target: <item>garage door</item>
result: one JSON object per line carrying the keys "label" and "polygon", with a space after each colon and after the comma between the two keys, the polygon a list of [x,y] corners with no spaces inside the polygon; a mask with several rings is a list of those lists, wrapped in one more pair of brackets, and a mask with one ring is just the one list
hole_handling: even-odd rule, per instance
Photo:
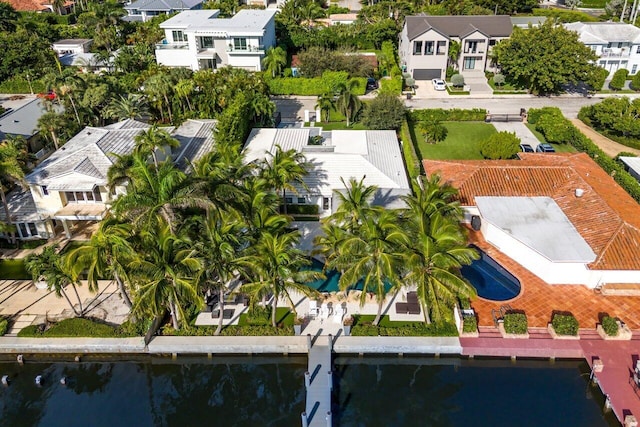
{"label": "garage door", "polygon": [[416,80],[430,80],[436,78],[441,78],[441,70],[439,69],[414,69],[413,72],[413,78]]}

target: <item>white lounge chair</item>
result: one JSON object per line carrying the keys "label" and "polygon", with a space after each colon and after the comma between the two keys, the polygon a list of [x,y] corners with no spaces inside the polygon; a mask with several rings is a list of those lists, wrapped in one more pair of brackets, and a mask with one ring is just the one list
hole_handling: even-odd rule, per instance
{"label": "white lounge chair", "polygon": [[318,314],[318,310],[317,301],[313,300],[310,300],[309,303],[309,316],[312,317],[316,317]]}
{"label": "white lounge chair", "polygon": [[320,318],[322,319],[326,319],[328,318],[330,313],[328,305],[325,303],[323,303],[320,309]]}
{"label": "white lounge chair", "polygon": [[345,313],[342,307],[340,306],[339,306],[334,309],[334,322],[340,324],[342,324],[342,321]]}

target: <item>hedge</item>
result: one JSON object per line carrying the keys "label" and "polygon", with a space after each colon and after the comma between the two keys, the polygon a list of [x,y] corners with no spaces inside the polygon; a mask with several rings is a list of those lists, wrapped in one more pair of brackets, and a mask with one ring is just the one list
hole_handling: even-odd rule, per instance
{"label": "hedge", "polygon": [[23,328],[18,334],[19,337],[88,337],[107,338],[131,336],[130,334],[125,333],[119,328],[87,318],[72,318],[65,319],[52,325],[46,330],[40,325],[33,325]]}
{"label": "hedge", "polygon": [[633,77],[631,81],[630,88],[636,91],[640,91],[640,71],[633,76]]}
{"label": "hedge", "polygon": [[555,314],[552,320],[552,325],[556,334],[561,335],[567,335],[574,336],[578,335],[579,324],[576,318],[572,315]]}
{"label": "hedge", "polygon": [[402,76],[397,76],[390,78],[384,78],[380,80],[380,86],[379,93],[384,94],[386,93],[394,95],[400,95],[402,92],[403,84],[403,80]]}
{"label": "hedge", "polygon": [[617,336],[618,334],[618,330],[619,328],[616,319],[609,316],[605,316],[602,320],[601,324],[604,331],[608,336]]}
{"label": "hedge", "polygon": [[[290,95],[313,96],[318,96],[328,92],[336,92],[336,87],[340,84],[346,84],[350,80],[346,72],[337,72],[325,71],[321,77],[312,78],[292,77],[269,79],[267,81],[270,91],[272,95]],[[357,95],[364,95],[366,88],[367,79],[362,77],[353,78],[359,82],[358,87],[353,91]]]}
{"label": "hedge", "polygon": [[528,324],[526,315],[523,313],[508,313],[504,315],[504,328],[506,333],[515,334],[526,334],[528,330]]}
{"label": "hedge", "polygon": [[414,142],[410,132],[408,123],[405,119],[400,129],[400,136],[402,143],[402,149],[406,165],[412,186],[417,184],[415,180],[421,174],[421,163],[416,151]]}
{"label": "hedge", "polygon": [[318,205],[314,204],[287,204],[287,214],[295,215],[299,214],[300,215],[318,215],[319,211]]}
{"label": "hedge", "polygon": [[463,319],[463,332],[465,333],[469,333],[476,332],[477,330],[477,320],[475,316],[464,316]]}
{"label": "hedge", "polygon": [[[577,150],[587,154],[606,172],[632,197],[640,203],[640,183],[634,178],[617,162],[604,153],[601,149],[582,133],[568,120],[564,117],[558,108],[554,107],[546,107],[541,109],[530,109],[528,113],[528,117],[530,124],[532,117],[536,120],[547,114],[553,114],[555,119],[563,121],[569,126],[569,130],[566,134],[567,140],[560,143],[572,144]],[[545,137],[544,132],[544,128],[541,131]]]}
{"label": "hedge", "polygon": [[[294,326],[273,327],[268,325],[251,325],[243,326],[231,325],[223,328],[219,336],[294,336]],[[163,328],[162,335],[179,336],[213,336],[217,328],[217,324],[212,326],[193,326],[189,328],[183,328],[177,331],[171,328]]]}
{"label": "hedge", "polygon": [[536,8],[532,10],[533,16],[545,16],[553,18],[562,23],[579,22],[595,22],[599,20],[595,17],[583,12],[572,10],[550,9],[546,9]]}
{"label": "hedge", "polygon": [[[9,94],[30,94],[31,92],[28,81],[20,77],[14,77],[0,83],[0,93]],[[39,80],[35,80],[31,82],[34,93],[40,93],[45,92],[46,88],[44,82]]]}
{"label": "hedge", "polygon": [[0,336],[2,336],[7,333],[9,325],[9,323],[7,319],[4,319],[0,320]]}
{"label": "hedge", "polygon": [[629,71],[623,68],[616,70],[608,86],[613,90],[619,90],[623,89],[628,75]]}
{"label": "hedge", "polygon": [[409,120],[414,122],[427,121],[431,122],[450,121],[484,121],[487,113],[486,109],[476,108],[472,109],[427,109],[413,110],[408,113]]}
{"label": "hedge", "polygon": [[415,321],[415,325],[405,325],[396,327],[388,326],[376,326],[369,324],[357,324],[352,327],[351,332],[351,336],[457,336],[458,334],[455,325],[450,323],[434,323],[428,324]]}

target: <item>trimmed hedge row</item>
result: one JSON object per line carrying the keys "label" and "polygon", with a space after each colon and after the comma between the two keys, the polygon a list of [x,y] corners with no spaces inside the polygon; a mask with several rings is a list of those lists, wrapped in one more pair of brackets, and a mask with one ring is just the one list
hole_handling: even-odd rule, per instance
{"label": "trimmed hedge row", "polygon": [[[267,82],[272,95],[289,95],[312,96],[318,96],[328,92],[335,92],[338,84],[346,84],[350,80],[347,72],[331,72],[327,71],[320,77],[313,78],[291,77],[268,79]],[[367,79],[362,77],[355,78],[359,83],[358,87],[353,91],[357,95],[364,95],[366,88]]]}
{"label": "trimmed hedge row", "polygon": [[42,325],[31,325],[24,328],[18,333],[18,337],[88,337],[109,338],[126,337],[135,335],[125,332],[122,328],[116,327],[86,318],[71,318],[60,321],[54,324],[44,331]]}
{"label": "trimmed hedge row", "polygon": [[456,325],[448,323],[430,324],[415,322],[415,325],[406,325],[399,327],[392,327],[376,326],[369,324],[357,324],[352,327],[351,332],[351,336],[458,336]]}
{"label": "trimmed hedge row", "polygon": [[427,109],[413,110],[408,113],[408,119],[414,122],[427,121],[433,122],[448,121],[484,121],[487,113],[486,109],[476,108],[472,109]]}
{"label": "trimmed hedge row", "polygon": [[416,184],[415,179],[421,174],[421,163],[416,151],[413,139],[410,132],[408,123],[405,119],[400,129],[400,136],[402,143],[402,149],[405,161],[412,186]]}
{"label": "trimmed hedge row", "polygon": [[[31,94],[31,89],[27,80],[19,77],[14,77],[0,83],[0,93],[9,94]],[[43,81],[36,80],[31,82],[33,89],[34,93],[40,93],[45,92],[46,87]]]}
{"label": "trimmed hedge row", "polygon": [[623,89],[628,75],[629,71],[623,68],[616,70],[608,86],[613,90],[619,90]]}
{"label": "trimmed hedge row", "polygon": [[[269,325],[249,325],[243,326],[231,325],[223,328],[221,332],[220,336],[294,336],[294,326],[273,327]],[[163,329],[163,335],[178,336],[213,336],[216,329],[216,325],[212,326],[193,326],[187,329],[183,328],[177,331],[171,328],[167,328]]]}
{"label": "trimmed hedge row", "polygon": [[[562,114],[558,108],[554,107],[545,107],[541,109],[529,109],[528,116],[529,123],[536,123],[541,119],[548,122],[559,122],[562,126],[566,126],[567,130],[564,134],[565,139],[559,142],[573,145],[578,150],[587,154],[604,170],[629,194],[637,201],[640,202],[640,183],[634,178],[617,162],[604,153],[601,149],[582,133],[567,119]],[[544,127],[539,128],[535,127],[549,140],[545,132],[549,130]],[[552,120],[548,120],[548,115],[553,115]]]}

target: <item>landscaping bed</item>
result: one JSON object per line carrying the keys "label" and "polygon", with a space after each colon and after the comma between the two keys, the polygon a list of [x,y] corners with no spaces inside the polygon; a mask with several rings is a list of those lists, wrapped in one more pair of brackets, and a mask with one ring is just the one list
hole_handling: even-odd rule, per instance
{"label": "landscaping bed", "polygon": [[371,325],[376,315],[353,315],[354,323],[351,329],[351,336],[459,336],[455,324],[446,322],[427,324],[423,322],[394,321],[390,321],[388,315],[382,316],[378,326]]}
{"label": "landscaping bed", "polygon": [[53,338],[62,337],[83,337],[106,338],[118,338],[140,336],[137,332],[132,324],[124,324],[120,326],[114,326],[95,320],[88,318],[69,318],[52,324],[47,328],[42,325],[33,325],[23,328],[18,334],[19,337]]}

